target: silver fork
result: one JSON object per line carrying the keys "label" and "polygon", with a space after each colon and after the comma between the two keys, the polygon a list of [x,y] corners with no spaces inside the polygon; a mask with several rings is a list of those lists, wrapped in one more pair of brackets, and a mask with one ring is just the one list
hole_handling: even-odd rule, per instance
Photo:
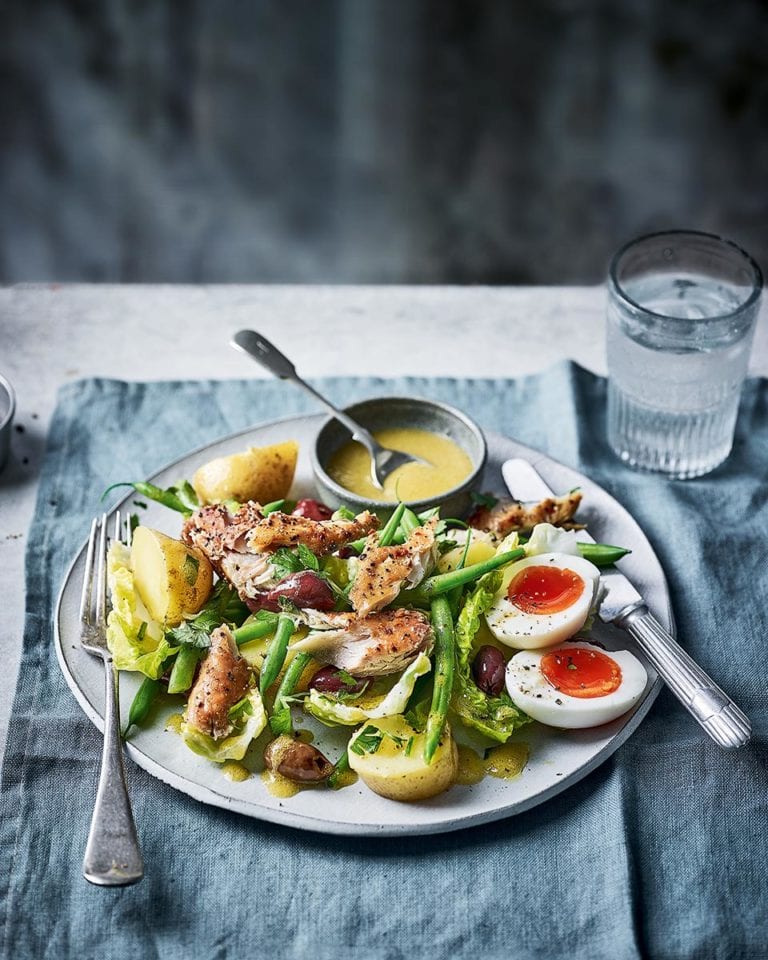
{"label": "silver fork", "polygon": [[[142,880],[144,869],[125,779],[118,698],[118,684],[111,654],[106,644],[107,540],[107,514],[92,521],[86,557],[86,563],[80,609],[81,631],[81,644],[88,653],[101,658],[105,666],[106,686],[104,725],[104,740],[98,789],[83,864],[83,876],[93,884],[104,886],[124,886]],[[115,516],[115,540],[121,539],[121,518],[118,510]],[[131,524],[126,524],[129,539]]]}

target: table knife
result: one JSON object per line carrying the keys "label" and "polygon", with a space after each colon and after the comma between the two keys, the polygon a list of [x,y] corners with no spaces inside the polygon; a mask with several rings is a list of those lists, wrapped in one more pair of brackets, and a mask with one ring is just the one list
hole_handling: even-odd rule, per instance
{"label": "table knife", "polygon": [[[676,697],[706,732],[719,746],[730,749],[745,745],[752,735],[749,718],[685,651],[651,613],[643,599],[627,577],[614,566],[600,572],[607,592],[599,610],[599,618],[626,631],[651,663]],[[554,494],[528,461],[516,458],[505,462],[501,468],[504,481],[512,496],[518,501],[538,501]],[[577,534],[580,541],[593,543],[594,539],[582,530]]]}

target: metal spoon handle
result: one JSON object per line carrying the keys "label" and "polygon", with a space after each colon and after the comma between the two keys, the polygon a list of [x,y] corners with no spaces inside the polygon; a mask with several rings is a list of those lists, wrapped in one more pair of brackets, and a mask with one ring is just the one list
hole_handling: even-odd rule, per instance
{"label": "metal spoon handle", "polygon": [[249,356],[278,378],[291,381],[302,388],[319,402],[352,433],[353,439],[363,444],[370,451],[372,458],[379,446],[371,434],[343,411],[338,408],[297,374],[294,364],[268,340],[254,330],[240,330],[233,336],[231,344]]}

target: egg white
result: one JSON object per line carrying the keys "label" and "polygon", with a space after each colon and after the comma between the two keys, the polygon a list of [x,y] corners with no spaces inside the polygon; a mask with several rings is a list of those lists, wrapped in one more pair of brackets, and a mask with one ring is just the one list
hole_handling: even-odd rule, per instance
{"label": "egg white", "polygon": [[[582,629],[590,613],[599,589],[600,575],[598,568],[582,557],[559,553],[548,553],[526,558],[511,564],[505,571],[501,586],[485,616],[489,628],[499,642],[518,649],[537,649],[551,646],[569,639]],[[527,613],[515,606],[506,596],[510,581],[525,567],[553,565],[561,569],[570,569],[583,580],[583,588],[579,597],[566,609],[557,613],[545,614]]]}
{"label": "egg white", "polygon": [[505,681],[508,693],[514,704],[535,720],[550,726],[569,729],[579,729],[608,723],[625,713],[640,699],[647,684],[647,675],[644,667],[630,651],[602,651],[620,666],[622,677],[618,689],[602,697],[576,698],[557,690],[541,672],[541,661],[544,655],[554,650],[576,647],[595,650],[595,645],[582,641],[571,641],[542,651],[524,650],[514,655],[507,664]]}

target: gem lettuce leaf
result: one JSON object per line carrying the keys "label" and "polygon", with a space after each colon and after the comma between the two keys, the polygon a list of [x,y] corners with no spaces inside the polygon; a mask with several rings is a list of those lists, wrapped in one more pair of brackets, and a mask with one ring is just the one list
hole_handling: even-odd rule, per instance
{"label": "gem lettuce leaf", "polygon": [[453,711],[465,726],[475,729],[489,738],[504,743],[514,731],[530,722],[530,718],[515,706],[505,690],[498,696],[489,696],[477,687],[471,676],[471,664],[474,640],[481,623],[481,617],[490,607],[501,585],[502,575],[501,571],[493,571],[479,580],[473,591],[469,594],[456,622],[456,670],[451,705]]}
{"label": "gem lettuce leaf", "polygon": [[580,556],[576,532],[572,530],[565,530],[548,523],[540,523],[534,527],[524,548],[527,557],[535,556],[550,553],[559,553],[576,556]]}
{"label": "gem lettuce leaf", "polygon": [[178,647],[172,646],[165,637],[163,626],[151,618],[136,589],[130,563],[130,550],[122,543],[113,543],[109,548],[107,570],[112,609],[108,615],[106,636],[109,649],[113,657],[115,668],[119,670],[137,671],[152,679],[158,679],[163,671],[163,664],[167,658],[177,652]]}
{"label": "gem lettuce leaf", "polygon": [[325,695],[313,688],[304,700],[305,710],[327,725],[357,725],[369,719],[377,719],[404,713],[417,679],[430,672],[431,664],[429,657],[423,651],[404,671],[399,680],[379,703],[369,709],[343,702],[334,697]]}
{"label": "gem lettuce leaf", "polygon": [[255,686],[246,695],[236,718],[233,723],[234,729],[228,736],[218,740],[192,726],[184,719],[181,726],[181,735],[186,745],[194,752],[214,762],[222,763],[228,760],[242,760],[252,740],[259,736],[266,726],[267,722],[266,712],[258,690]]}

